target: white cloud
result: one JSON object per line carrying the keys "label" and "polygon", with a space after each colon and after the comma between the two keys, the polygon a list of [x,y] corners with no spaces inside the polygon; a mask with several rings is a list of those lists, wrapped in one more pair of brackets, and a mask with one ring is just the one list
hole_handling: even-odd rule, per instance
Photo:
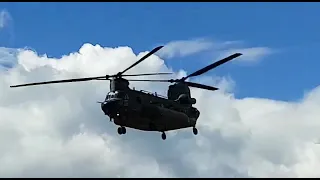
{"label": "white cloud", "polygon": [[[0,11],[0,44],[3,45],[8,45],[13,46],[14,44],[15,35],[14,30],[14,24],[13,19],[8,11],[4,9],[3,9],[1,10]],[[1,65],[0,64],[0,69],[4,68]]]}
{"label": "white cloud", "polygon": [[0,29],[5,28],[12,19],[10,14],[9,12],[5,10],[1,10],[0,13]]}
{"label": "white cloud", "polygon": [[213,47],[214,45],[212,41],[202,38],[197,38],[199,39],[184,40],[180,40],[172,41],[166,44],[163,49],[162,49],[156,54],[163,58],[183,57],[186,56],[193,54],[198,53],[202,51],[207,50]]}
{"label": "white cloud", "polygon": [[0,69],[8,69],[6,68],[14,66],[17,62],[17,55],[18,51],[17,49],[9,48],[0,47]]}
{"label": "white cloud", "polygon": [[[136,61],[137,57],[129,47],[107,48],[85,44],[78,52],[67,55],[58,60],[40,56],[29,50],[21,50],[17,58],[17,65],[5,72],[0,72],[0,177],[248,177],[320,177],[318,169],[320,162],[320,145],[314,144],[314,139],[320,137],[320,111],[320,86],[308,94],[299,102],[284,102],[267,99],[255,98],[235,99],[232,94],[228,94],[221,91],[211,92],[192,88],[192,94],[197,100],[196,106],[202,112],[198,124],[199,135],[194,136],[191,129],[180,130],[168,133],[167,141],[161,140],[160,133],[152,132],[144,132],[128,129],[126,135],[120,137],[116,131],[117,127],[104,116],[97,101],[102,100],[109,89],[109,83],[103,81],[62,84],[10,89],[8,85],[37,81],[108,74],[112,74],[122,70]],[[156,56],[152,56],[136,67],[127,73],[169,71],[161,59]],[[167,89],[167,84],[136,82],[131,85],[141,89],[163,91]],[[228,88],[228,79],[224,78],[213,78],[213,83]],[[210,83],[210,78],[197,80]],[[174,76],[180,76],[185,73],[181,71]],[[146,53],[140,53],[139,57]]]}
{"label": "white cloud", "polygon": [[182,57],[187,56],[205,51],[212,52],[216,58],[214,59],[220,59],[230,55],[231,54],[240,52],[240,53],[244,54],[236,59],[239,62],[251,62],[249,63],[257,62],[269,55],[275,52],[274,50],[268,47],[247,47],[243,41],[213,41],[209,39],[205,38],[196,38],[196,39],[172,41],[166,44],[163,49],[158,52],[157,55],[162,58],[167,59],[178,57]]}
{"label": "white cloud", "polygon": [[237,61],[250,62],[256,62],[261,60],[268,55],[272,54],[274,52],[271,48],[265,47],[252,47],[250,48],[235,48],[224,50],[224,52],[218,57],[222,58],[231,54],[236,53],[241,53],[244,54],[236,59]]}

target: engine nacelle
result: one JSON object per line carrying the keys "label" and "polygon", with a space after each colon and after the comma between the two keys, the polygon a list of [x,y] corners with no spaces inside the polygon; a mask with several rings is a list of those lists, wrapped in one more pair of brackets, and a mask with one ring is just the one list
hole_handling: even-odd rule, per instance
{"label": "engine nacelle", "polygon": [[182,104],[195,104],[196,103],[196,99],[195,98],[191,98],[186,94],[181,94],[181,96],[180,94],[178,98],[179,99],[175,100]]}

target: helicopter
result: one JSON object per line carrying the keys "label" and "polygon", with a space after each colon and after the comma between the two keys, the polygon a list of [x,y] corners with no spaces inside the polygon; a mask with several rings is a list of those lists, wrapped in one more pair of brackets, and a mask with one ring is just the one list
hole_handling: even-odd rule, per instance
{"label": "helicopter", "polygon": [[[237,57],[243,55],[240,53],[236,53],[213,63],[180,79],[156,80],[143,80],[135,79],[129,80],[122,77],[161,75],[167,75],[173,73],[155,73],[133,74],[123,74],[165,46],[158,46],[130,66],[124,70],[113,75],[108,75],[93,77],[70,79],[23,84],[9,86],[12,88],[26,86],[30,86],[47,84],[75,82],[97,80],[110,80],[110,92],[106,94],[105,100],[97,103],[99,103],[104,114],[110,118],[118,127],[117,131],[119,135],[126,134],[126,127],[143,131],[153,131],[162,132],[161,136],[164,141],[167,138],[165,132],[175,130],[192,127],[194,136],[198,134],[196,124],[200,114],[199,110],[191,105],[196,104],[196,99],[191,97],[190,88],[191,87],[214,91],[218,90],[218,88],[201,84],[185,81],[189,78],[201,75],[212,69]],[[143,90],[137,90],[129,88],[129,81],[142,81],[175,83],[171,85],[170,84],[167,93],[167,97]]]}

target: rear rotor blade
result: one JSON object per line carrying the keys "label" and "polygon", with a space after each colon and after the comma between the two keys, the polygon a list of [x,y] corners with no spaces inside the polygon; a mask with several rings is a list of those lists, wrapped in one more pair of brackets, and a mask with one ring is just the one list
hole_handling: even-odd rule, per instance
{"label": "rear rotor blade", "polygon": [[202,89],[203,89],[214,91],[219,89],[215,87],[214,87],[201,84],[190,82],[183,82],[186,83],[188,86]]}
{"label": "rear rotor blade", "polygon": [[[199,88],[213,91],[218,90],[218,88],[206,85],[196,83],[190,82],[181,82],[184,83],[191,87]],[[155,82],[179,82],[179,80],[175,80],[171,79],[172,80],[127,80],[130,81],[134,81]]]}
{"label": "rear rotor blade", "polygon": [[136,62],[127,68],[123,71],[118,74],[118,75],[122,75],[124,73],[138,64],[153,54],[162,48],[164,47],[162,46],[160,46],[155,48],[147,54],[141,58]]}
{"label": "rear rotor blade", "polygon": [[131,80],[127,79],[129,81],[139,81],[152,82],[176,82],[173,80],[139,80],[129,79]]}
{"label": "rear rotor blade", "polygon": [[241,53],[236,53],[234,54],[229,56],[225,58],[215,62],[210,65],[207,66],[187,76],[181,79],[183,79],[184,80],[189,78],[190,77],[198,76],[206,72],[223,64],[233,59],[242,55]]}
{"label": "rear rotor blade", "polygon": [[42,82],[30,83],[17,85],[9,86],[12,88],[16,87],[29,86],[39,85],[48,84],[62,83],[75,82],[86,81],[95,80],[99,78],[108,78],[105,76],[100,76],[96,77],[83,78],[71,79],[60,80],[52,81],[48,81]]}

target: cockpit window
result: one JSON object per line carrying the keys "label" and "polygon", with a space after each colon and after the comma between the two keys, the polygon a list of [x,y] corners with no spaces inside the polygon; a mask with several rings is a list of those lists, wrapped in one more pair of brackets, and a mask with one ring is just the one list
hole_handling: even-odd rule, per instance
{"label": "cockpit window", "polygon": [[117,91],[113,92],[109,92],[106,97],[106,101],[107,99],[116,98],[123,98],[124,94],[124,93],[120,91]]}
{"label": "cockpit window", "polygon": [[116,96],[116,97],[120,98],[124,98],[125,94],[123,91],[117,91],[115,92]]}
{"label": "cockpit window", "polygon": [[113,92],[109,92],[107,95],[105,100],[107,100],[111,98],[113,98],[114,94]]}
{"label": "cockpit window", "polygon": [[115,91],[114,93],[114,97],[119,97],[120,93],[119,91]]}

